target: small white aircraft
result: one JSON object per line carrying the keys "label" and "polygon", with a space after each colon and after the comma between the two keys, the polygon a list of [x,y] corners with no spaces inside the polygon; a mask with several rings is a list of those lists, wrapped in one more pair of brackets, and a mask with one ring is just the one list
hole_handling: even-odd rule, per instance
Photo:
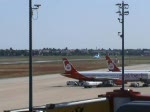
{"label": "small white aircraft", "polygon": [[[63,75],[64,76],[71,78],[76,79],[80,81],[99,81],[106,82],[112,80],[113,80],[114,84],[119,85],[123,84],[122,83],[122,73],[120,72],[78,72],[66,58],[63,58],[63,60],[65,72]],[[139,81],[143,81],[145,83],[150,84],[150,72],[125,72],[124,75],[125,82],[131,82],[135,81],[135,82]]]}
{"label": "small white aircraft", "polygon": [[101,58],[99,53],[94,56],[92,57],[95,59],[100,59]]}

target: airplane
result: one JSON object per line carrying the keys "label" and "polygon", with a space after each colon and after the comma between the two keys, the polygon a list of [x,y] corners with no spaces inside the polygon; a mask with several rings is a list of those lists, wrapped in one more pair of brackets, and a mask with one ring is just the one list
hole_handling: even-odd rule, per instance
{"label": "airplane", "polygon": [[[106,58],[108,66],[109,71],[116,72],[120,72],[123,71],[119,69],[116,65],[116,63],[115,63],[111,60],[109,56],[106,56]],[[126,72],[150,72],[150,70],[123,70]]]}
{"label": "airplane", "polygon": [[[65,72],[63,75],[63,76],[79,80],[80,81],[101,81],[105,83],[111,81],[109,80],[113,80],[114,84],[119,85],[123,84],[122,83],[122,73],[120,72],[80,72],[76,70],[73,66],[67,59],[68,58],[63,58],[63,61]],[[129,82],[136,81],[142,81],[147,84],[150,84],[150,72],[125,72],[124,76],[125,82],[131,81]]]}
{"label": "airplane", "polygon": [[95,59],[100,59],[100,54],[98,53],[98,54],[92,57]]}

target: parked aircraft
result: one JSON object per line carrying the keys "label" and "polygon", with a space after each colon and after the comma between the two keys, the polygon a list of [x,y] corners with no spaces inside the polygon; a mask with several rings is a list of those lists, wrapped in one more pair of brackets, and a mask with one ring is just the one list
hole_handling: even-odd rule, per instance
{"label": "parked aircraft", "polygon": [[[115,63],[111,60],[109,56],[106,56],[106,58],[108,66],[109,71],[117,72],[121,72],[121,71],[116,65],[116,63]],[[150,72],[150,70],[125,70],[125,72]]]}
{"label": "parked aircraft", "polygon": [[[63,76],[65,76],[71,78],[76,79],[80,81],[99,81],[106,82],[110,80],[113,80],[115,85],[121,85],[122,83],[122,73],[120,72],[81,72],[77,71],[69,61],[65,58],[63,58],[63,60],[65,72]],[[148,83],[149,85],[150,81],[150,72],[125,72],[124,78],[126,82],[131,81],[129,82],[134,81],[143,81],[144,83]]]}
{"label": "parked aircraft", "polygon": [[100,59],[100,54],[99,53],[94,56],[92,57],[95,59]]}

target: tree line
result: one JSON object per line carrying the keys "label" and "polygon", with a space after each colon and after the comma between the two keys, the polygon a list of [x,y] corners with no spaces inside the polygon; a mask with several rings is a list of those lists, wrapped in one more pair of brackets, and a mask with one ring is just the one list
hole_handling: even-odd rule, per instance
{"label": "tree line", "polygon": [[[121,49],[102,49],[104,48],[100,49],[68,49],[67,47],[63,49],[49,48],[37,49],[33,49],[32,54],[34,56],[61,56],[78,55],[88,55],[90,56],[95,55],[99,53],[101,55],[107,55],[105,54],[114,55],[121,55],[122,51]],[[25,50],[15,50],[12,48],[8,49],[0,49],[0,56],[29,56],[29,50],[23,49]],[[143,55],[146,56],[144,55],[150,56],[150,49],[125,49],[125,55],[135,55],[139,56]]]}

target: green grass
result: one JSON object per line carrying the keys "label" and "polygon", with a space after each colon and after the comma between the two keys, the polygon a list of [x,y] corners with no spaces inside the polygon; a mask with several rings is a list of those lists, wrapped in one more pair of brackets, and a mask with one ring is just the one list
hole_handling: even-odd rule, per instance
{"label": "green grass", "polygon": [[[39,61],[54,60],[62,60],[62,58],[68,58],[68,60],[77,59],[93,59],[93,57],[91,56],[33,56],[33,61]],[[150,56],[125,56],[125,64],[127,65],[142,64],[150,64]],[[29,59],[29,57],[17,56],[19,57],[14,56],[16,57],[0,57],[0,62],[9,62],[24,61],[28,61]],[[105,59],[105,57],[104,55],[100,61],[102,61],[102,64]],[[120,56],[116,57],[120,60],[120,63],[121,65],[121,61],[122,57]],[[115,57],[116,56],[111,56],[109,57],[113,60]],[[92,61],[94,62],[92,63],[94,63],[98,60],[96,59]]]}
{"label": "green grass", "polygon": [[[104,56],[102,59],[93,59],[92,56],[35,56],[37,57],[33,57],[33,61],[37,61],[38,60],[42,61],[51,60],[62,60],[62,58],[66,57],[73,65],[78,71],[94,70],[95,69],[107,68],[107,63]],[[21,64],[1,65],[0,63],[0,78],[18,77],[22,77],[30,75],[29,74],[29,65],[27,64]],[[33,75],[40,75],[49,74],[60,73],[64,73],[64,70],[62,61],[55,61],[57,62],[50,63],[46,63],[34,64],[33,62]],[[133,56],[127,57],[126,55],[125,60],[125,66],[127,65],[144,64],[150,64],[150,57],[137,56]],[[27,61],[29,60],[28,57],[1,57],[0,60],[0,62],[8,62],[23,61]],[[119,66],[121,66],[121,57],[118,57],[118,58],[120,61]],[[72,60],[74,59],[89,59],[87,60]],[[114,60],[115,57],[109,57],[113,60]]]}
{"label": "green grass", "polygon": [[[93,57],[91,56],[34,56],[32,57],[34,61],[49,60],[62,60],[62,58],[75,59],[89,59]],[[19,57],[15,56],[14,57],[12,56],[8,57],[0,57],[0,62],[8,62],[23,61],[28,61],[29,59],[29,57],[25,56],[17,56]]]}

